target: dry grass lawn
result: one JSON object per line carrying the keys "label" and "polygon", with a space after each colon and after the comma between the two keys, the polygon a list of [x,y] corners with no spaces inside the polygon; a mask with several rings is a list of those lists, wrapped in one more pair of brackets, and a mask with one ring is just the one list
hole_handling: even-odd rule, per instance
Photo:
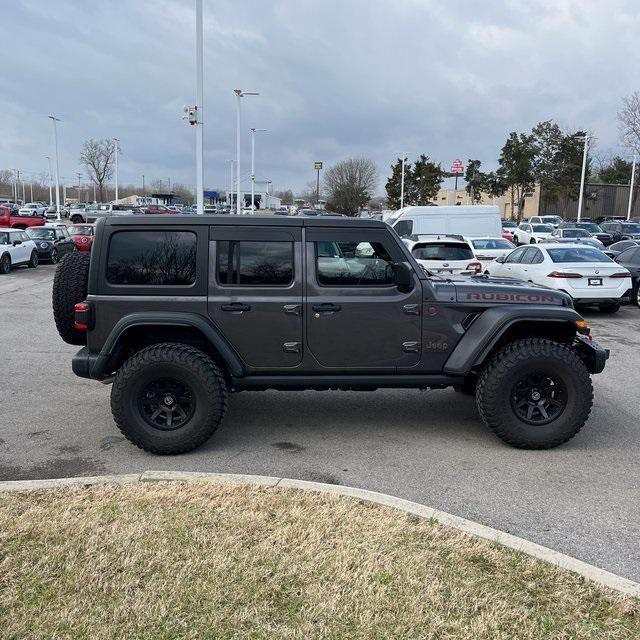
{"label": "dry grass lawn", "polygon": [[0,495],[0,635],[1,639],[232,639],[326,638],[331,639],[426,638],[503,639],[640,639],[640,603],[608,592],[571,574],[520,554],[463,535],[431,522],[346,498],[284,490],[199,484],[168,484],[164,483]]}

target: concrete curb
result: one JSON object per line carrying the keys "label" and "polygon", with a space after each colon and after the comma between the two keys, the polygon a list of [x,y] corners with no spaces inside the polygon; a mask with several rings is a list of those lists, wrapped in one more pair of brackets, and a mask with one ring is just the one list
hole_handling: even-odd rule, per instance
{"label": "concrete curb", "polygon": [[218,484],[248,484],[269,488],[275,487],[319,492],[349,497],[385,506],[428,519],[435,519],[440,523],[472,536],[479,537],[518,551],[580,575],[589,580],[628,596],[640,598],[640,584],[551,549],[496,529],[410,501],[384,494],[357,488],[269,476],[171,471],[146,471],[140,474],[128,474],[56,479],[0,482],[0,492],[30,491],[48,489],[78,488],[97,485],[124,485],[145,482],[208,482]]}

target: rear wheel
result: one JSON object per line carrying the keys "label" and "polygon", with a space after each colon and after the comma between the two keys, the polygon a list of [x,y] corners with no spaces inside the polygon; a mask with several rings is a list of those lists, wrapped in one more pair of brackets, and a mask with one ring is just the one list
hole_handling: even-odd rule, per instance
{"label": "rear wheel", "polygon": [[632,301],[636,306],[640,307],[640,280],[635,283],[635,287],[632,294]]}
{"label": "rear wheel", "polygon": [[30,258],[28,265],[31,268],[35,268],[38,266],[39,262],[39,257],[37,251],[33,251]]}
{"label": "rear wheel", "polygon": [[530,240],[530,244],[536,244],[536,242],[535,238],[533,238]]}
{"label": "rear wheel", "polygon": [[5,254],[0,260],[0,274],[6,275],[10,273],[11,267],[11,259],[9,255]]}
{"label": "rear wheel", "polygon": [[111,409],[116,424],[125,437],[138,447],[155,454],[179,454],[192,450],[207,441],[222,422],[226,408],[228,390],[226,382],[219,367],[201,350],[179,343],[163,343],[150,346],[133,355],[117,372],[111,392]]}
{"label": "rear wheel", "polygon": [[513,239],[514,244],[517,246],[519,245],[519,241],[517,236],[514,236]]}
{"label": "rear wheel", "polygon": [[505,442],[518,448],[535,449],[545,449],[557,446],[567,441],[577,434],[586,422],[592,406],[593,390],[589,374],[583,362],[570,347],[550,340],[537,338],[519,340],[509,344],[494,355],[480,374],[476,391],[477,406],[483,420],[492,431]]}

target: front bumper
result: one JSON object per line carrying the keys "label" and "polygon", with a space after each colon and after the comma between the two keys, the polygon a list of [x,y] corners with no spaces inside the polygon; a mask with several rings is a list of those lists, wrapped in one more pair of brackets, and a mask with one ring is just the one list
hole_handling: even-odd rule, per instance
{"label": "front bumper", "polygon": [[606,362],[611,352],[586,336],[578,335],[573,346],[591,374],[596,374],[601,373],[604,369]]}

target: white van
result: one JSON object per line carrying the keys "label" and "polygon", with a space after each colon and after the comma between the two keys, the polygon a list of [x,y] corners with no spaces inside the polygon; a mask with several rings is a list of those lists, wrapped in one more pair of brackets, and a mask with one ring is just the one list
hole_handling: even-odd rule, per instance
{"label": "white van", "polygon": [[453,235],[459,235],[467,237],[491,237],[500,238],[502,234],[502,226],[499,206],[477,205],[475,206],[411,206],[398,210],[394,216],[387,221],[401,237],[416,236],[432,234]]}

